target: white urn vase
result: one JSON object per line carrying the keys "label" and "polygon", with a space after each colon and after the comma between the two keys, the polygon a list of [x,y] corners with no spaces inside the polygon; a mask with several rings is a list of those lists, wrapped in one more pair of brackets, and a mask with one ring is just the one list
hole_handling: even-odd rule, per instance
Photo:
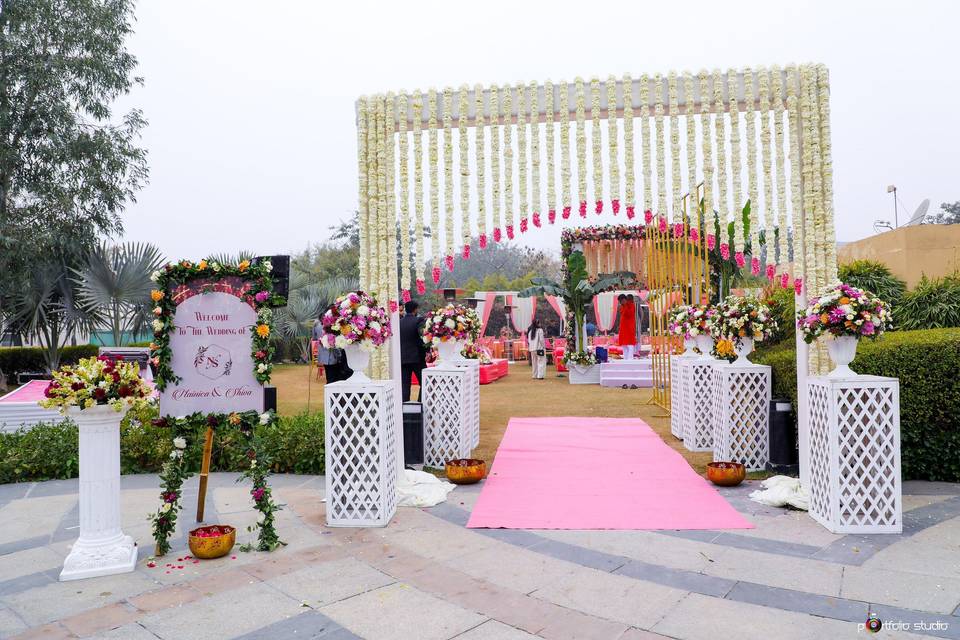
{"label": "white urn vase", "polygon": [[350,344],[345,347],[344,350],[349,368],[354,372],[346,381],[353,383],[371,381],[365,372],[369,365],[371,352],[364,349],[358,344]]}
{"label": "white urn vase", "polygon": [[440,342],[437,346],[437,365],[442,367],[446,366],[450,366],[455,363],[463,360],[461,352],[464,347],[464,341],[456,340],[448,340]]}
{"label": "white urn vase", "polygon": [[712,336],[705,334],[700,334],[695,337],[696,345],[700,352],[700,358],[704,360],[713,360],[712,352],[714,344]]}
{"label": "white urn vase", "polygon": [[79,535],[64,563],[59,580],[64,581],[130,572],[134,570],[139,550],[131,537],[124,534],[121,528],[120,495],[120,422],[126,411],[118,412],[110,405],[98,405],[87,409],[69,408],[67,416],[79,426]]}
{"label": "white urn vase", "polygon": [[696,339],[689,337],[685,337],[684,344],[685,350],[682,355],[684,357],[696,357],[697,353],[695,352],[695,348],[697,344]]}
{"label": "white urn vase", "polygon": [[850,369],[849,364],[855,359],[858,343],[858,338],[854,336],[846,335],[834,337],[827,342],[829,356],[836,366],[828,375],[828,377],[837,378],[849,377],[858,375]]}
{"label": "white urn vase", "polygon": [[734,363],[740,365],[751,364],[751,363],[747,356],[754,350],[754,339],[744,337],[734,341],[734,347],[737,357]]}

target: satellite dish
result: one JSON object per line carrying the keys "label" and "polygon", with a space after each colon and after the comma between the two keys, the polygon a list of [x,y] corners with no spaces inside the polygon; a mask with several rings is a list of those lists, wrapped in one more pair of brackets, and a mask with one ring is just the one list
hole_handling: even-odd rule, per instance
{"label": "satellite dish", "polygon": [[922,224],[927,214],[930,204],[930,199],[928,198],[922,201],[911,218],[906,224],[905,226],[910,226],[920,224]]}

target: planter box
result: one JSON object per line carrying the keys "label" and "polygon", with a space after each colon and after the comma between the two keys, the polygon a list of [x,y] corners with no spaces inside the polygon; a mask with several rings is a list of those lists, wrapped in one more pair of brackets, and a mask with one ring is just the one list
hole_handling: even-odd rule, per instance
{"label": "planter box", "polygon": [[462,368],[447,368],[438,366],[424,370],[421,395],[423,407],[424,439],[424,465],[432,468],[443,469],[449,460],[469,457],[473,446],[473,417],[471,413],[471,391],[468,387],[469,370]]}
{"label": "planter box", "polygon": [[900,436],[899,380],[892,378],[860,375],[841,378],[822,376],[809,378],[807,383],[810,441],[810,515],[832,533],[901,533],[903,529]]}
{"label": "planter box", "polygon": [[570,384],[600,384],[600,365],[583,366],[571,364],[569,366],[569,380]]}
{"label": "planter box", "polygon": [[748,471],[763,471],[769,461],[769,412],[771,393],[771,367],[752,363],[742,364],[729,364],[722,361],[712,366],[712,390],[711,394],[713,406],[712,426],[713,438],[713,461],[742,462]]}

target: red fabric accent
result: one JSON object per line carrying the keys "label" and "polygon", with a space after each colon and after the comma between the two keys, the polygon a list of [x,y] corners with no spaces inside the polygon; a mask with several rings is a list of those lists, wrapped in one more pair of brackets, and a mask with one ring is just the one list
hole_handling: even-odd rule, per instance
{"label": "red fabric accent", "polygon": [[635,316],[636,312],[635,304],[631,298],[627,298],[627,301],[620,306],[620,323],[618,345],[632,345],[636,344],[636,320]]}
{"label": "red fabric accent", "polygon": [[481,330],[480,334],[481,336],[485,335],[485,331],[496,295],[491,292],[487,292],[485,296],[483,312],[483,316],[481,319]]}

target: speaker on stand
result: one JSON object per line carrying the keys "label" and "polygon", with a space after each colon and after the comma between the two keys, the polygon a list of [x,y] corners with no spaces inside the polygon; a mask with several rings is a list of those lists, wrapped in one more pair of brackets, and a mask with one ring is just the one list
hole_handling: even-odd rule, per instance
{"label": "speaker on stand", "polygon": [[[259,256],[255,258],[255,262],[259,263],[268,260],[271,262],[272,268],[273,289],[275,294],[282,296],[285,301],[289,294],[290,270],[290,255],[275,255],[273,256]],[[276,306],[285,306],[285,304]]]}

